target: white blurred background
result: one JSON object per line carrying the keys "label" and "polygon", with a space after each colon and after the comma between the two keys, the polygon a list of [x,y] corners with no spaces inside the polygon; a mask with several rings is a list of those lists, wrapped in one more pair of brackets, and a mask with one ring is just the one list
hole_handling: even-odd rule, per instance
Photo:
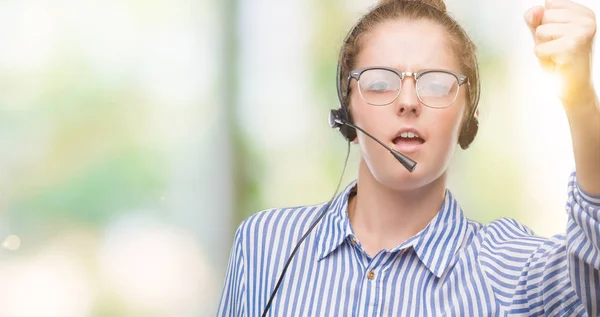
{"label": "white blurred background", "polygon": [[[215,316],[233,235],[240,220],[264,208],[312,204],[327,201],[335,188],[342,166],[346,145],[341,136],[327,125],[328,110],[338,106],[335,91],[335,66],[340,44],[352,24],[376,2],[363,0],[341,1],[264,0],[188,1],[3,0],[0,9],[0,317],[58,316]],[[500,217],[514,217],[543,237],[563,233],[567,219],[564,210],[568,177],[574,166],[567,120],[554,92],[556,82],[539,67],[533,53],[533,41],[522,17],[526,9],[543,1],[497,1],[447,0],[447,7],[477,43],[482,78],[481,127],[475,143],[466,151],[459,150],[452,164],[450,187],[469,217],[485,223]],[[344,183],[355,178],[359,153],[354,147]],[[580,1],[598,12],[600,3]]]}

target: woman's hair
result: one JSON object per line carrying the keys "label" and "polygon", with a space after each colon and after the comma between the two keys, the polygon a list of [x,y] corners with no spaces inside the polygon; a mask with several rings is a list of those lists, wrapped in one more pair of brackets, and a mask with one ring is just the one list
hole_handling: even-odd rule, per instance
{"label": "woman's hair", "polygon": [[[425,19],[438,24],[444,28],[449,35],[449,44],[454,53],[462,73],[467,76],[469,81],[468,98],[468,103],[463,117],[468,120],[473,118],[465,118],[472,115],[478,102],[479,86],[479,78],[477,68],[476,47],[462,28],[446,11],[446,6],[443,0],[380,0],[379,4],[364,16],[354,27],[346,39],[341,49],[340,60],[340,72],[341,88],[345,90],[348,83],[348,74],[355,67],[357,57],[360,53],[363,35],[367,34],[381,24],[389,20],[400,19],[418,20]],[[343,104],[349,106],[349,91],[343,91]],[[467,147],[474,137],[472,134],[466,145],[460,144],[463,148]],[[465,128],[472,130],[473,126]],[[466,125],[472,125],[468,121]]]}

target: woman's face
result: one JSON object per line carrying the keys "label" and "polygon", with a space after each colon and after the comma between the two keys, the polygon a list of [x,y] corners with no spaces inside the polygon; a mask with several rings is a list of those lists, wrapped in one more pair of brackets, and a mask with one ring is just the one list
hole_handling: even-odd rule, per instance
{"label": "woman's face", "polygon": [[[374,106],[366,103],[360,95],[356,79],[351,81],[350,109],[355,123],[387,145],[406,155],[417,162],[417,166],[413,173],[408,172],[387,150],[357,130],[357,140],[362,152],[362,164],[366,164],[374,178],[387,187],[397,190],[414,189],[428,184],[440,177],[446,171],[457,145],[466,98],[466,85],[460,86],[457,98],[451,106],[441,109],[427,107],[420,102],[417,96],[414,78],[406,76],[403,81],[398,98],[392,103],[385,106]],[[371,66],[383,66],[395,68],[403,72],[417,72],[423,69],[443,69],[461,73],[455,55],[448,42],[448,33],[439,25],[426,20],[398,20],[384,22],[362,37],[359,54],[354,69]],[[423,143],[397,138],[399,132],[404,129],[414,129],[424,141]]]}

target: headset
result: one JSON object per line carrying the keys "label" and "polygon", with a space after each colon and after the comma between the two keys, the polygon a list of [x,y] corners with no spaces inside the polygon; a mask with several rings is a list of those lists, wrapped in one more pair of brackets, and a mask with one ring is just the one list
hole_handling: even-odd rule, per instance
{"label": "headset", "polygon": [[[344,39],[340,52],[336,72],[336,86],[338,99],[340,104],[340,108],[330,110],[329,119],[329,124],[331,128],[338,128],[343,137],[348,141],[348,148],[344,165],[341,176],[334,194],[329,201],[323,208],[321,213],[304,234],[296,245],[291,254],[288,258],[280,276],[262,314],[265,317],[280,286],[291,261],[301,244],[329,210],[334,199],[338,191],[347,165],[350,149],[350,143],[357,137],[357,129],[378,143],[389,151],[409,172],[413,172],[416,166],[416,162],[386,145],[363,129],[353,124],[346,101],[348,91],[343,91],[341,85],[341,63],[344,56],[343,48],[345,47],[348,41],[352,37],[367,15],[379,8],[397,3],[402,3],[402,5],[410,5],[411,2],[416,2],[427,5],[436,10],[440,11],[454,21],[447,13],[428,3],[417,0],[393,0],[377,6],[364,15],[351,29]],[[462,149],[466,149],[473,141],[477,133],[479,124],[475,113],[479,102],[480,88],[479,74],[476,56],[474,56],[475,60],[475,71],[478,84],[473,105],[473,110],[469,115],[468,120],[462,129],[459,138],[459,143]],[[470,41],[470,39],[466,33],[457,22],[456,24],[464,34],[466,39]],[[348,77],[348,84],[350,81],[350,77]]]}

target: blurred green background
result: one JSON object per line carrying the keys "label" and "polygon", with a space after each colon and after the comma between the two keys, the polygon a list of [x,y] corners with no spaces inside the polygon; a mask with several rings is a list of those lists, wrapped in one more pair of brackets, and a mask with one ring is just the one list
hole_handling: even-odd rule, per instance
{"label": "blurred green background", "polygon": [[[323,203],[331,196],[340,175],[347,143],[327,125],[328,109],[336,108],[335,71],[338,49],[349,27],[376,2],[363,0],[306,1],[230,0],[221,1],[159,0],[53,0],[4,0],[0,2],[0,276],[0,316],[214,316],[220,295],[233,234],[242,219],[265,208]],[[563,211],[568,177],[573,165],[567,121],[553,92],[554,80],[537,66],[530,36],[521,16],[528,7],[544,1],[497,1],[447,0],[450,13],[461,22],[477,44],[482,79],[481,126],[478,137],[469,151],[458,150],[451,167],[449,185],[468,217],[485,223],[500,217],[513,217],[543,236],[562,233],[567,219]],[[355,178],[360,153],[354,145],[344,184]],[[582,1],[596,10],[598,4]]]}

